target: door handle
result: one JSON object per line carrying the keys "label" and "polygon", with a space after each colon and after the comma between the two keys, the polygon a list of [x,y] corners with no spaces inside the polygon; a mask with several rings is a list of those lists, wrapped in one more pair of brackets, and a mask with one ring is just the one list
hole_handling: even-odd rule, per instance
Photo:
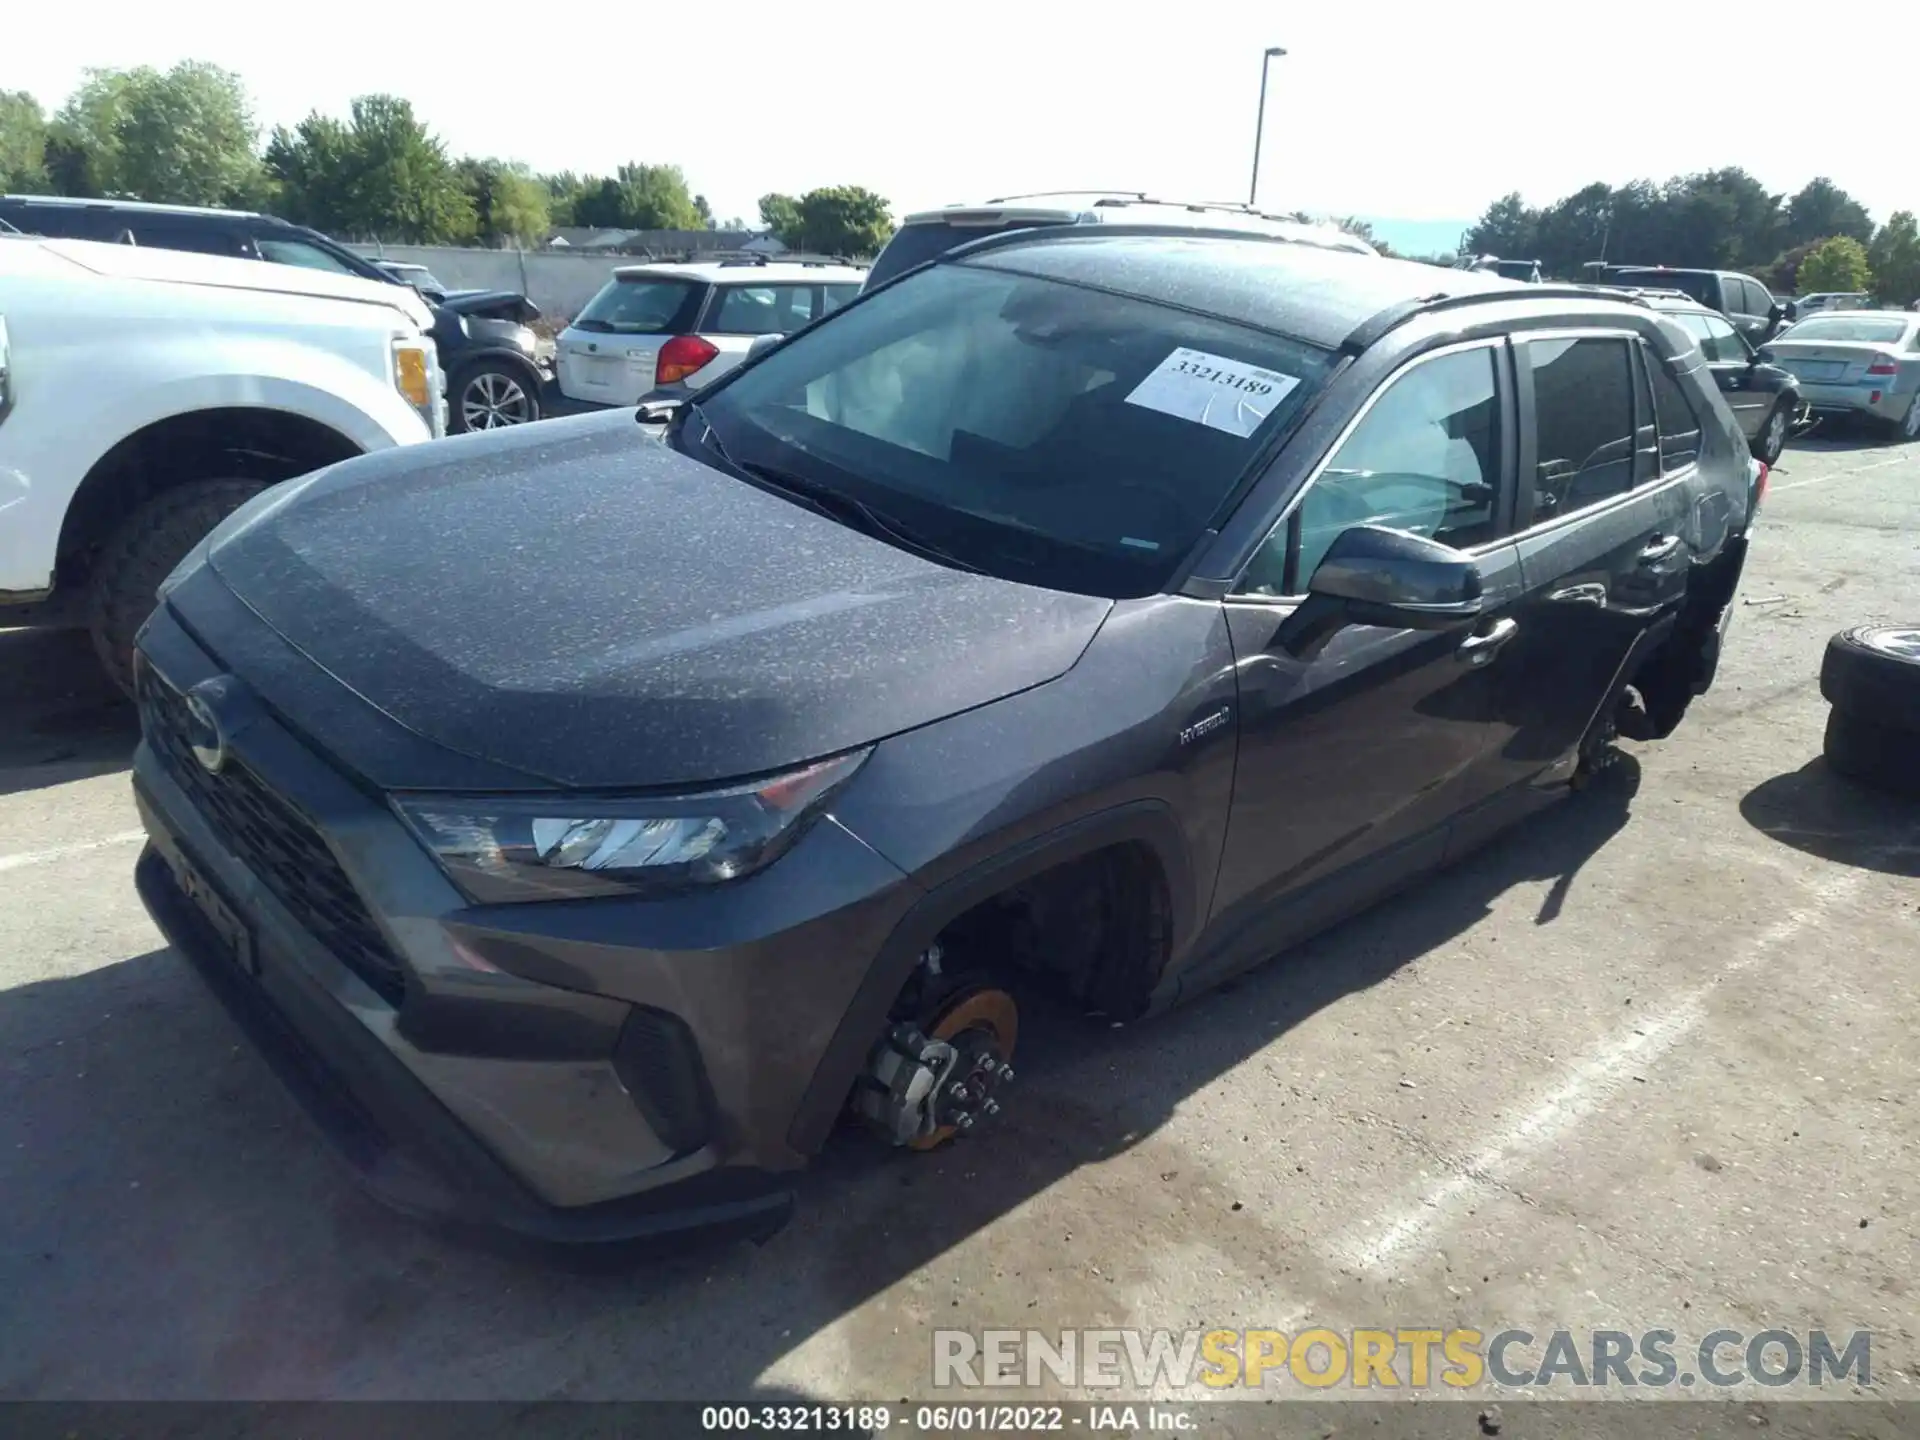
{"label": "door handle", "polygon": [[1643,567],[1654,567],[1673,557],[1681,548],[1684,542],[1680,536],[1655,537],[1639,552],[1638,563]]}
{"label": "door handle", "polygon": [[1607,605],[1608,593],[1606,585],[1596,582],[1585,582],[1551,592],[1545,597],[1551,602],[1567,604],[1579,604],[1600,607]]}
{"label": "door handle", "polygon": [[1493,659],[1499,649],[1517,633],[1519,623],[1509,616],[1494,622],[1486,631],[1471,634],[1461,641],[1456,650],[1456,658],[1469,666],[1481,666]]}

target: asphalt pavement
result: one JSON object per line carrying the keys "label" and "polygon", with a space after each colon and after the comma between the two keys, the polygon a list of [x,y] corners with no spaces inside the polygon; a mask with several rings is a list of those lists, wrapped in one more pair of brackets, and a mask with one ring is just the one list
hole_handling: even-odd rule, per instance
{"label": "asphalt pavement", "polygon": [[138,831],[125,771],[135,726],[95,674],[83,636],[0,630],[0,1398],[561,1397],[926,1397],[932,1327],[1471,1327],[1872,1331],[1875,1393],[1916,1399],[1920,1030],[1920,817],[1824,771],[1817,671],[1826,636],[1848,623],[1920,619],[1920,450],[1843,437],[1794,446],[1776,471],[1718,683],[1669,742],[1634,746],[1604,783],[1524,825],[1480,856],[1172,1016],[1119,1030],[1060,1023],[1023,1038],[1018,1088],[997,1126],[930,1157],[889,1152],[850,1132],[804,1180],[795,1222],[765,1245],[726,1244],[623,1267],[561,1267],[441,1238],[365,1200],[145,916],[130,885]]}

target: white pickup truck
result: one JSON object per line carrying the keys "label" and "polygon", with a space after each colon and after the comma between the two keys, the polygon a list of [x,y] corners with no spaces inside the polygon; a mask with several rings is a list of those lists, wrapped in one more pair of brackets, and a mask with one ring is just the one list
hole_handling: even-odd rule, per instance
{"label": "white pickup truck", "polygon": [[361,453],[432,439],[445,433],[445,400],[428,307],[413,290],[328,272],[135,246],[0,235],[0,602],[19,623],[84,621],[108,674],[128,689],[132,637],[153,606],[156,586],[196,542],[237,506],[268,485]]}

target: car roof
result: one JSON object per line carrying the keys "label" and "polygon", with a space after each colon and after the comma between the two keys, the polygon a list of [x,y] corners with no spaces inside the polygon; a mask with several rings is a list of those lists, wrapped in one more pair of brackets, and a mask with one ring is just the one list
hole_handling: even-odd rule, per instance
{"label": "car roof", "polygon": [[95,210],[189,217],[264,220],[282,224],[289,223],[257,212],[209,207],[197,207],[111,199],[40,195],[0,194],[0,201],[36,207]]}
{"label": "car roof", "polygon": [[728,281],[753,285],[812,283],[861,283],[867,274],[863,267],[817,263],[783,263],[773,259],[765,264],[751,262],[665,262],[615,267],[614,276],[623,279],[653,276],[661,278],[702,280],[714,283]]}
{"label": "car roof", "polygon": [[1501,301],[1616,300],[1627,306],[1636,302],[1589,287],[1544,287],[1507,279],[1493,273],[1437,267],[1418,262],[1355,255],[1249,235],[1101,227],[1007,232],[952,252],[943,262],[1024,273],[1103,289],[1259,327],[1331,349],[1347,344],[1364,326],[1388,313],[1482,297]]}
{"label": "car roof", "polygon": [[1045,226],[1096,223],[1165,225],[1172,227],[1202,229],[1217,228],[1238,229],[1372,255],[1379,253],[1367,242],[1332,225],[1303,221],[1236,202],[1187,201],[1154,197],[1145,193],[1093,190],[1050,192],[998,198],[979,204],[959,204],[908,214],[901,227],[929,224],[1003,226],[1010,224]]}

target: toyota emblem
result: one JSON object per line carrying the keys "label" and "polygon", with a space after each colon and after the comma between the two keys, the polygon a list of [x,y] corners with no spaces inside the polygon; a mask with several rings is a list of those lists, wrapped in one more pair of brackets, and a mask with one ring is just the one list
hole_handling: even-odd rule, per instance
{"label": "toyota emblem", "polygon": [[218,774],[228,759],[227,737],[214,711],[199,691],[202,687],[197,686],[185,696],[188,718],[187,740],[194,757],[207,772]]}

